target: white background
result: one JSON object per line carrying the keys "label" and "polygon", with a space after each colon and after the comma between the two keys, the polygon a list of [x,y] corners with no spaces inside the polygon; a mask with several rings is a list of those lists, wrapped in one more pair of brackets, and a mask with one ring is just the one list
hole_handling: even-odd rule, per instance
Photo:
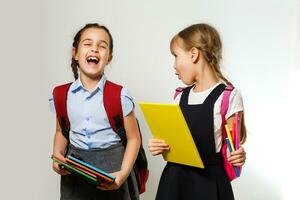
{"label": "white background", "polygon": [[[0,98],[1,126],[0,150],[1,154],[0,169],[0,199],[48,200],[59,199],[59,177],[52,171],[50,158],[55,125],[54,116],[49,110],[48,98],[54,86],[72,80],[72,73],[70,68],[72,39],[76,32],[87,23],[96,22],[107,26],[113,35],[115,48],[113,62],[107,67],[106,74],[110,79],[127,87],[135,97],[135,101],[152,101],[164,103],[170,102],[175,88],[181,85],[174,74],[172,57],[169,51],[169,42],[174,34],[191,24],[204,22],[215,26],[220,32],[224,46],[222,67],[224,74],[241,90],[244,100],[247,126],[249,133],[245,148],[247,152],[247,162],[244,167],[242,177],[232,183],[237,200],[298,199],[299,159],[299,122],[300,46],[300,3],[295,0],[269,0],[233,1],[209,0],[161,1],[157,0],[147,1],[89,0],[13,1],[1,2],[0,14],[1,34],[0,40],[1,48]],[[150,178],[147,185],[147,192],[141,196],[141,200],[150,200],[154,199],[160,175],[165,163],[161,157],[151,157],[147,151],[150,170]],[[136,112],[141,124],[145,148],[151,135],[137,105]]]}

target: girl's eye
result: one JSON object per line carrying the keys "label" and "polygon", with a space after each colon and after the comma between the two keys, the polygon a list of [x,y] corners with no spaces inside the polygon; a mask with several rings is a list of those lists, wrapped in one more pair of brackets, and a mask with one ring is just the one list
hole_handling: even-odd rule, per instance
{"label": "girl's eye", "polygon": [[103,49],[104,49],[108,48],[104,45],[100,45],[99,47]]}
{"label": "girl's eye", "polygon": [[89,43],[85,43],[84,46],[91,46],[91,44]]}

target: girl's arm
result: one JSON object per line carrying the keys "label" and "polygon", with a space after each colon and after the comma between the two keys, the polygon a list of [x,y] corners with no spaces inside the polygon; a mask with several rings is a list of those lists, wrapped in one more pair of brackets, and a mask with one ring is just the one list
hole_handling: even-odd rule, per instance
{"label": "girl's arm", "polygon": [[[245,163],[246,157],[246,153],[243,147],[241,145],[239,149],[237,149],[231,153],[230,154],[228,158],[228,161],[232,163],[232,164],[237,166],[241,166]],[[233,115],[227,119],[227,124],[228,124],[230,128],[232,128],[231,126],[235,120],[235,115]],[[243,115],[243,112],[239,112],[239,114],[240,118],[238,128],[239,126],[239,130],[241,130],[241,123]],[[239,138],[241,138],[240,136]]]}
{"label": "girl's arm", "polygon": [[[56,120],[56,132],[54,138],[53,152],[53,156],[54,156],[60,160],[64,161],[65,162],[64,154],[68,143],[67,139],[63,136],[61,129],[61,128],[57,119]],[[61,169],[57,163],[55,162],[53,162],[53,170],[59,174],[62,175],[69,174],[70,172],[64,169]]]}
{"label": "girl's arm", "polygon": [[128,114],[128,115],[124,117],[124,126],[126,133],[127,140],[127,144],[124,155],[120,171],[111,174],[117,177],[116,178],[115,183],[110,185],[108,184],[102,183],[99,188],[105,190],[114,190],[119,188],[124,182],[127,178],[131,172],[136,159],[138,154],[139,149],[141,144],[141,140],[139,131],[134,111],[133,111]]}
{"label": "girl's arm", "polygon": [[139,131],[134,111],[133,110],[130,114],[125,117],[124,118],[124,123],[126,134],[127,140],[127,144],[121,168],[121,171],[123,171],[127,177],[130,173],[132,169],[138,154],[139,149],[141,144],[141,140]]}

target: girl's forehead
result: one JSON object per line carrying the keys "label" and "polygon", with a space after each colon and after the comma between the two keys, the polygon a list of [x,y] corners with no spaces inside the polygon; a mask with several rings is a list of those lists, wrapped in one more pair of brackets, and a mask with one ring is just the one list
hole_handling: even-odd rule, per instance
{"label": "girl's forehead", "polygon": [[171,51],[177,50],[179,49],[183,49],[183,44],[184,44],[182,39],[178,37],[174,38],[171,42],[170,47]]}
{"label": "girl's forehead", "polygon": [[173,51],[178,47],[177,41],[177,38],[176,38],[172,39],[172,40],[170,44],[170,48],[172,52]]}
{"label": "girl's forehead", "polygon": [[89,39],[88,40],[100,41],[104,41],[109,44],[110,39],[108,34],[104,29],[98,28],[89,28],[85,30],[82,34],[80,39],[81,41]]}

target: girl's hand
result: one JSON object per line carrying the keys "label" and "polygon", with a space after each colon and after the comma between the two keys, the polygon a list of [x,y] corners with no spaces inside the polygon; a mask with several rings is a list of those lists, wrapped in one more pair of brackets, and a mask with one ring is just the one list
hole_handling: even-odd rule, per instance
{"label": "girl's hand", "polygon": [[[60,167],[59,164],[53,161],[52,167],[54,171],[60,175],[67,175],[72,173],[66,169]],[[60,160],[64,162],[66,162],[66,161],[63,155],[59,154],[55,155],[52,155],[55,157]]]}
{"label": "girl's hand", "polygon": [[170,149],[168,144],[165,143],[165,141],[157,139],[150,139],[150,140],[148,144],[149,151],[150,151],[153,156],[159,155],[169,150]]}
{"label": "girl's hand", "polygon": [[240,166],[244,165],[246,158],[246,152],[245,152],[243,147],[241,145],[240,148],[235,151],[234,151],[229,155],[228,160],[229,162],[236,166]]}
{"label": "girl's hand", "polygon": [[123,172],[122,171],[118,171],[118,172],[111,173],[111,175],[115,176],[116,178],[114,183],[110,184],[105,182],[101,182],[101,179],[98,180],[99,184],[100,185],[96,187],[99,189],[104,190],[115,190],[119,189],[126,180],[128,176]]}

